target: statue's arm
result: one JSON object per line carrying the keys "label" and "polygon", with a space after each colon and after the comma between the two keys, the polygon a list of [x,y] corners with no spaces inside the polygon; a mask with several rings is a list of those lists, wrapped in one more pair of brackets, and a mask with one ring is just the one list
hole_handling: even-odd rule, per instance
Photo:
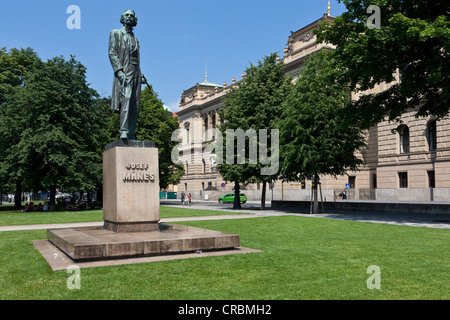
{"label": "statue's arm", "polygon": [[119,36],[116,30],[112,30],[110,34],[109,43],[109,50],[108,48],[109,54],[109,58],[113,69],[116,74],[119,70],[123,70],[123,67],[120,62],[119,53],[119,44],[118,46],[119,40]]}

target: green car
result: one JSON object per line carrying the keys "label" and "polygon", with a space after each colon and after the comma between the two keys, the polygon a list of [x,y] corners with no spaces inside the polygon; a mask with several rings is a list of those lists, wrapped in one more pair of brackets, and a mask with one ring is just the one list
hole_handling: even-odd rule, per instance
{"label": "green car", "polygon": [[[232,203],[234,202],[234,198],[235,194],[234,193],[230,193],[225,195],[224,196],[219,198],[218,201],[220,204],[227,203]],[[240,193],[240,201],[241,203],[245,203],[247,202],[247,198],[244,193]]]}

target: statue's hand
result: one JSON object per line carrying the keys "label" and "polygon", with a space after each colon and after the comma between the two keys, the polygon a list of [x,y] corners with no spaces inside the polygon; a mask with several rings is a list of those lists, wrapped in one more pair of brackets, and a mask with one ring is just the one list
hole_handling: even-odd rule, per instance
{"label": "statue's hand", "polygon": [[143,74],[141,76],[141,83],[145,84],[149,85],[148,84],[147,80]]}
{"label": "statue's hand", "polygon": [[125,82],[126,78],[125,73],[121,70],[120,69],[117,73],[117,78],[118,76],[119,82],[123,85]]}

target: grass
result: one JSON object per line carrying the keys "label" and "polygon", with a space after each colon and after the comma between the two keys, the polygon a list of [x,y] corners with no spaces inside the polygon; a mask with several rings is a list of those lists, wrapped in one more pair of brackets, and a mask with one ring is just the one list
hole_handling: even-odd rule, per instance
{"label": "grass", "polygon": [[[32,245],[32,240],[45,239],[45,230],[4,232],[0,233],[0,299],[148,299],[177,300],[204,299],[208,300],[247,299],[269,300],[276,299],[296,300],[305,299],[449,299],[450,280],[448,276],[450,261],[448,246],[450,238],[449,230],[435,229],[294,216],[283,216],[233,220],[192,221],[181,224],[240,234],[242,246],[262,250],[262,253],[170,261],[119,266],[81,269],[81,290],[69,290],[66,285],[69,275],[64,271],[53,272],[37,250]],[[372,265],[380,266],[381,273],[381,290],[368,290],[366,283],[368,277],[367,268]],[[177,208],[168,208],[169,214],[179,214]],[[184,215],[192,215],[194,210],[188,210]]]}
{"label": "grass", "polygon": [[[19,210],[10,210],[0,211],[0,226],[20,225],[43,224],[69,223],[84,222],[90,222],[103,221],[103,213],[101,209],[99,210],[67,211],[41,212],[22,212]],[[161,206],[160,213],[161,218],[165,218],[202,216],[206,216],[230,214],[237,214],[234,212],[225,212],[213,210],[189,210],[186,208],[182,208]]]}

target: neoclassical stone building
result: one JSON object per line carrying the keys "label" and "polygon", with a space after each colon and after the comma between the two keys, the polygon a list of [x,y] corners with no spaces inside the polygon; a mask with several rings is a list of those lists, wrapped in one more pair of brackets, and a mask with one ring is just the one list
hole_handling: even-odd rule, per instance
{"label": "neoclassical stone building", "polygon": [[[386,201],[450,201],[450,118],[436,121],[433,117],[425,118],[414,118],[414,109],[403,114],[401,127],[396,123],[385,121],[367,130],[367,147],[357,155],[365,161],[358,171],[349,171],[347,175],[336,178],[325,176],[321,177],[322,198],[326,201],[335,201],[343,190],[350,185],[350,199]],[[213,128],[221,123],[217,112],[223,105],[223,99],[231,88],[239,82],[234,77],[230,83],[217,84],[208,82],[205,74],[205,80],[182,93],[178,114],[180,126],[180,137],[183,143],[180,149],[180,159],[185,164],[186,174],[176,188],[178,192],[184,191],[192,194],[194,199],[205,199],[214,200],[225,193],[232,192],[233,184],[224,181],[216,171],[212,151],[208,144],[214,137]],[[283,57],[287,73],[296,79],[306,57],[325,45],[316,43],[316,38],[313,31],[321,21],[334,19],[328,14],[324,14],[321,18],[289,35]],[[310,181],[293,183],[275,182],[273,189],[267,191],[266,200],[309,200],[311,195]],[[259,200],[261,196],[260,185],[241,186],[250,200]],[[385,84],[373,89],[375,91],[385,90],[389,85]]]}

